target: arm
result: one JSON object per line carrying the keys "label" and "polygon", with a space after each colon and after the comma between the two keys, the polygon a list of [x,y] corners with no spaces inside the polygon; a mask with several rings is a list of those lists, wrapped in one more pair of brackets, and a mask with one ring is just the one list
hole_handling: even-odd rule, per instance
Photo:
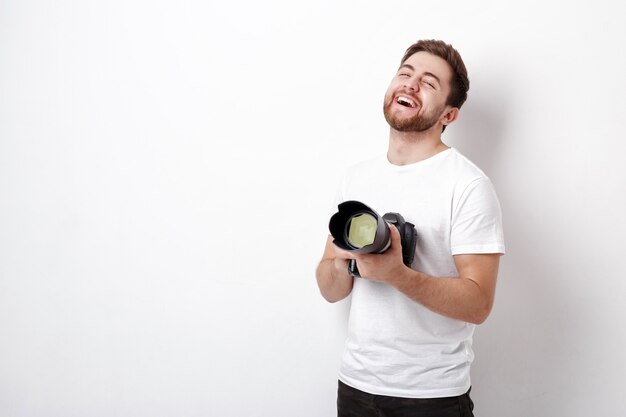
{"label": "arm", "polygon": [[456,255],[454,259],[459,275],[458,277],[433,277],[409,268],[402,263],[400,236],[395,227],[391,227],[392,246],[383,254],[351,255],[356,261],[362,276],[374,280],[386,283],[396,288],[413,300],[433,311],[442,315],[472,323],[479,324],[485,321],[492,309],[500,254],[478,254]]}
{"label": "arm", "polygon": [[330,235],[326,243],[324,253],[316,271],[317,282],[322,295],[328,302],[336,302],[345,298],[351,293],[354,279],[348,272],[348,261],[349,253],[338,248],[332,243],[333,239]]}

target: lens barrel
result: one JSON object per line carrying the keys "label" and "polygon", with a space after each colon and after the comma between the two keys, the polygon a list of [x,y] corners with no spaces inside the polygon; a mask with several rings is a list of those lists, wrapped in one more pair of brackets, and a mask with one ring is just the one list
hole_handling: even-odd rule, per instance
{"label": "lens barrel", "polygon": [[338,205],[338,212],[331,217],[329,224],[329,230],[334,239],[333,243],[342,249],[358,253],[383,253],[390,245],[391,241],[389,227],[385,219],[368,206],[358,201],[347,201]]}

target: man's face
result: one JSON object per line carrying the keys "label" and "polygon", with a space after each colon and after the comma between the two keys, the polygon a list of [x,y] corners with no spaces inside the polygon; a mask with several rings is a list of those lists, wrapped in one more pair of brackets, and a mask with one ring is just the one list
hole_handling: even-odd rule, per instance
{"label": "man's face", "polygon": [[393,129],[404,132],[416,131],[421,132],[430,129],[442,119],[444,114],[450,108],[445,104],[451,88],[452,70],[447,62],[441,58],[426,52],[421,51],[412,55],[403,63],[394,77],[385,95],[384,104],[384,114],[387,121]]}

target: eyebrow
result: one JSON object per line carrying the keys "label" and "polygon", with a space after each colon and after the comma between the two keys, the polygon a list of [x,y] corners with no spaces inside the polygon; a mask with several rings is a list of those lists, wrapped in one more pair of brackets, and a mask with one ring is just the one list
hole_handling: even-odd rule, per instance
{"label": "eyebrow", "polygon": [[[434,74],[430,72],[426,72],[422,75],[427,76],[429,76],[433,78],[440,84],[441,84],[439,77]],[[402,64],[400,67],[400,69],[404,68],[408,68],[410,70],[415,72],[415,68],[412,65],[408,64]]]}

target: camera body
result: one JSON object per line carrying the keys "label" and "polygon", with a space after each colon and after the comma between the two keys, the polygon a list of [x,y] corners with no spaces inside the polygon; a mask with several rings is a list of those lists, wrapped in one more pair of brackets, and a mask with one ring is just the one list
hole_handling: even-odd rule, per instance
{"label": "camera body", "polygon": [[[382,217],[367,205],[358,201],[352,200],[339,204],[337,213],[332,216],[329,223],[330,234],[334,237],[333,243],[340,248],[357,253],[384,253],[391,245],[390,224],[398,229],[401,239],[403,263],[410,267],[414,259],[417,240],[417,233],[413,224],[407,221],[398,213],[387,213]],[[355,260],[350,260],[348,267],[349,273],[355,277],[360,277]]]}

